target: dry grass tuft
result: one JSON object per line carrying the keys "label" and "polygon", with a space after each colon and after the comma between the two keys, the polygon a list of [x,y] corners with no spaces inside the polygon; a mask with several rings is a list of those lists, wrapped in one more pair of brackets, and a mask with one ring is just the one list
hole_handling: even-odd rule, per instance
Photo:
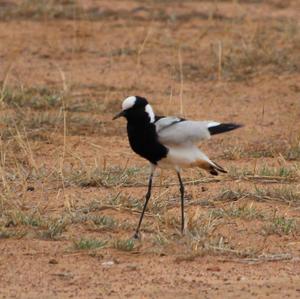
{"label": "dry grass tuft", "polygon": [[217,200],[226,201],[235,201],[248,198],[249,199],[254,199],[258,201],[277,201],[283,203],[294,206],[300,206],[300,192],[295,188],[291,186],[285,187],[268,188],[264,189],[260,188],[256,186],[256,188],[252,191],[241,189],[236,190],[228,189],[223,190],[216,198]]}
{"label": "dry grass tuft", "polygon": [[105,187],[107,188],[119,186],[124,186],[128,185],[133,186],[139,183],[139,179],[147,177],[145,169],[133,167],[123,169],[119,167],[113,167],[104,169],[97,167],[90,168],[84,167],[80,169],[72,169],[69,171],[65,171],[64,176],[66,184],[72,185],[76,185],[82,187]]}
{"label": "dry grass tuft", "polygon": [[298,48],[300,44],[300,32],[297,23],[290,22],[290,23],[279,22],[271,25],[271,29],[265,25],[258,27],[253,36],[247,36],[247,37],[239,35],[236,40],[225,43],[222,71],[225,78],[236,80],[242,80],[251,78],[259,73],[267,73],[300,72],[300,64],[298,63],[300,60]]}
{"label": "dry grass tuft", "polygon": [[5,103],[8,107],[15,108],[30,108],[39,110],[43,110],[48,109],[60,107],[62,106],[62,99],[63,95],[62,93],[46,87],[37,87],[35,88],[30,88],[23,90],[9,88],[5,88],[3,92],[2,99],[3,103]]}
{"label": "dry grass tuft", "polygon": [[239,218],[247,220],[253,220],[257,219],[258,220],[262,220],[266,219],[267,216],[256,208],[253,204],[253,203],[249,204],[245,204],[241,206],[237,206],[233,204],[231,204],[229,208],[221,208],[213,209],[211,212],[212,217],[215,218]]}

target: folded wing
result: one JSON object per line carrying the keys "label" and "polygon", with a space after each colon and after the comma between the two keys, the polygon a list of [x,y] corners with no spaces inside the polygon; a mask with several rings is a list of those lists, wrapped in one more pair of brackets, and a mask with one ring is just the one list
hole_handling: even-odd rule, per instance
{"label": "folded wing", "polygon": [[241,127],[241,125],[230,123],[220,123],[212,121],[192,121],[179,118],[175,117],[160,117],[155,121],[156,130],[160,142],[167,145],[178,145],[178,146],[186,144],[196,144],[205,139],[209,139],[211,135],[217,134],[233,130]]}

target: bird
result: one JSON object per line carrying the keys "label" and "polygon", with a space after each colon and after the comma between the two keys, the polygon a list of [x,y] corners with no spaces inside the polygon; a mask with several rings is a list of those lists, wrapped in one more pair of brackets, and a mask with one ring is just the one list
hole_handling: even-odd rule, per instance
{"label": "bird", "polygon": [[185,190],[181,175],[181,170],[185,168],[198,167],[207,171],[212,175],[218,175],[219,172],[226,173],[227,171],[217,163],[209,159],[199,148],[199,143],[203,140],[208,139],[213,135],[231,131],[242,127],[242,124],[232,123],[221,123],[214,121],[206,121],[188,120],[184,118],[173,116],[160,116],[156,115],[145,97],[137,96],[129,96],[122,101],[122,110],[112,118],[114,120],[123,116],[127,121],[127,133],[130,145],[133,151],[140,156],[150,162],[150,173],[148,183],[148,187],[143,208],[134,236],[138,240],[141,225],[147,205],[151,196],[152,184],[153,176],[157,167],[171,169],[175,170],[179,181],[181,198],[181,233],[184,234],[184,194]]}

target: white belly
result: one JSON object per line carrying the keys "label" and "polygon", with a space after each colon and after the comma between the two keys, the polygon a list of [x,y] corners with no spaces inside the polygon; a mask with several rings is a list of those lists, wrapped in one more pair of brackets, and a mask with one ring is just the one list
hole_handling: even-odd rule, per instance
{"label": "white belly", "polygon": [[198,161],[201,161],[210,162],[209,158],[196,146],[194,145],[190,145],[192,146],[184,147],[168,147],[169,151],[167,157],[163,159],[158,162],[158,166],[162,168],[182,168],[195,167]]}

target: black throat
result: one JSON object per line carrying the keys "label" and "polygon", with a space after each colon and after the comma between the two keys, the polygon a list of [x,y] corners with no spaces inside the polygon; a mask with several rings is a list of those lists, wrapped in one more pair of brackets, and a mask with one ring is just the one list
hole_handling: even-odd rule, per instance
{"label": "black throat", "polygon": [[139,111],[134,111],[134,113],[127,113],[126,117],[127,119],[127,129],[128,137],[130,145],[134,152],[156,165],[158,161],[166,157],[168,152],[168,149],[158,141],[158,137],[156,131],[155,124],[151,122],[150,118],[147,112],[143,109],[139,109]]}

